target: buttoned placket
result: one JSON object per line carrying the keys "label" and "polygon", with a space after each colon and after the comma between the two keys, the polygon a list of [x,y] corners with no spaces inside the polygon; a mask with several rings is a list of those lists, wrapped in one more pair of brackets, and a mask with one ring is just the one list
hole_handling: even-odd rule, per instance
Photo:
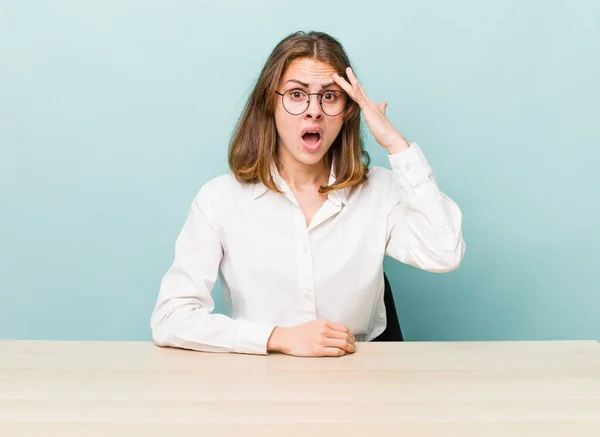
{"label": "buttoned placket", "polygon": [[328,197],[307,227],[304,214],[289,187],[283,180],[280,180],[281,188],[285,196],[293,205],[294,210],[293,219],[293,226],[296,239],[297,254],[298,264],[297,293],[302,323],[317,320],[318,316],[316,306],[316,297],[314,287],[313,255],[310,235],[312,230],[332,216],[340,212],[342,208],[342,204],[335,193],[329,193]]}

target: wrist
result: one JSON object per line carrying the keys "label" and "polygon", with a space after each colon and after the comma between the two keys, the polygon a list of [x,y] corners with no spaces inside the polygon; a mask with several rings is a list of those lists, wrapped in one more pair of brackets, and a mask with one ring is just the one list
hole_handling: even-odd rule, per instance
{"label": "wrist", "polygon": [[383,145],[387,150],[390,154],[399,153],[403,152],[409,149],[410,145],[402,135],[400,132],[396,132],[396,134],[394,135]]}
{"label": "wrist", "polygon": [[267,342],[267,351],[273,351],[280,352],[282,351],[281,344],[281,338],[282,330],[283,328],[276,326],[273,330]]}
{"label": "wrist", "polygon": [[404,138],[400,138],[391,142],[386,148],[390,154],[395,154],[400,153],[409,149],[410,145]]}

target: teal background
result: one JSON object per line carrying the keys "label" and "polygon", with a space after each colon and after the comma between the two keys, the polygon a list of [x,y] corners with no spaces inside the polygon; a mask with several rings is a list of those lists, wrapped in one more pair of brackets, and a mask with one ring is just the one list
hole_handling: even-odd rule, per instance
{"label": "teal background", "polygon": [[[27,339],[150,340],[149,320],[161,279],[172,260],[175,241],[194,195],[205,181],[227,171],[227,146],[236,120],[264,61],[276,43],[291,31],[316,29],[331,33],[342,41],[367,92],[373,100],[389,102],[388,117],[409,140],[420,142],[443,188],[463,209],[467,255],[460,270],[439,276],[385,260],[407,340],[600,339],[600,214],[599,201],[600,3],[595,1],[478,1],[474,0],[354,1],[311,4],[276,1],[188,1],[176,0],[34,1],[0,0],[0,338]],[[369,136],[368,148],[376,165],[388,165],[385,151]],[[218,288],[215,292],[219,310],[223,309]]]}

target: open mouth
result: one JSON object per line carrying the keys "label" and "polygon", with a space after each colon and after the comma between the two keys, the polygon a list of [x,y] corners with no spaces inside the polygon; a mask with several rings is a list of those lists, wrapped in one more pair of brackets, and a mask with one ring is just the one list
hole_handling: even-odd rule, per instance
{"label": "open mouth", "polygon": [[306,145],[310,147],[315,147],[320,143],[321,139],[321,135],[317,132],[306,132],[302,137],[302,138]]}
{"label": "open mouth", "polygon": [[315,132],[306,132],[302,137],[305,142],[309,145],[313,146],[317,144],[320,140],[321,137],[319,133]]}

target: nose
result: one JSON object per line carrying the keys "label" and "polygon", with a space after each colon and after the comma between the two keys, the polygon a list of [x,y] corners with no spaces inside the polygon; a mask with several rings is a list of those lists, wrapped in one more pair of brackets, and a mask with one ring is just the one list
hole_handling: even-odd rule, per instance
{"label": "nose", "polygon": [[323,117],[323,112],[319,102],[320,96],[318,95],[310,95],[309,106],[304,114],[305,118],[314,119],[319,119]]}

